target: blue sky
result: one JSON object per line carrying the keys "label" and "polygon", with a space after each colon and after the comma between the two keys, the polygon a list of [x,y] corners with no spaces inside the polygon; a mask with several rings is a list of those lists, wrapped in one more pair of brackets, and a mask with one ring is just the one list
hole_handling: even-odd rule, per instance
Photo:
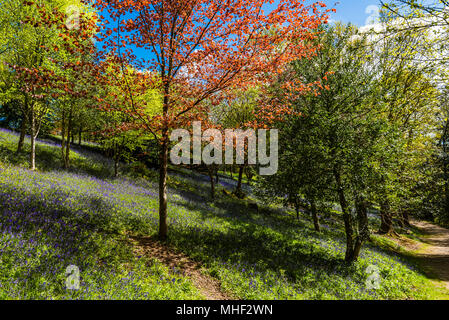
{"label": "blue sky", "polygon": [[[337,10],[337,13],[334,13],[330,18],[336,21],[350,22],[356,25],[361,26],[365,25],[366,22],[370,15],[375,14],[375,10],[373,10],[376,6],[379,7],[379,1],[375,0],[340,0],[338,4],[334,6]],[[332,8],[337,1],[335,0],[325,0],[324,3],[325,3]]]}
{"label": "blue sky", "polygon": [[[380,0],[320,0],[326,4],[330,8],[336,8],[338,13],[332,13],[331,19],[335,21],[341,21],[347,23],[352,23],[356,25],[361,26],[365,25],[367,20],[371,16],[376,12],[375,7],[379,8]],[[279,0],[275,0],[273,5],[267,5],[266,9],[267,8],[274,7],[279,3]],[[305,3],[307,4],[315,2],[319,0],[306,0]],[[266,12],[270,11],[268,9]]]}
{"label": "blue sky", "polygon": [[[349,24],[349,22],[358,26],[364,26],[371,17],[375,16],[376,11],[376,7],[379,7],[379,0],[320,0],[323,2],[330,8],[335,8],[337,12],[331,14],[330,21],[341,21]],[[135,54],[139,57],[144,57],[148,58],[148,52],[143,49],[139,49],[133,48]],[[279,0],[275,1],[273,5],[268,5],[264,10],[269,13],[269,8],[277,6]],[[306,4],[315,2],[319,0],[306,0]],[[103,16],[108,17],[108,13],[102,12]],[[97,44],[101,47],[100,43]]]}

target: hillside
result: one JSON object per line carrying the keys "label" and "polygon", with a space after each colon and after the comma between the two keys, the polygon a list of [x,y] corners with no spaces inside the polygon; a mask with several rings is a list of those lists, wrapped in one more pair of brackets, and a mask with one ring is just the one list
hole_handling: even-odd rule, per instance
{"label": "hillside", "polygon": [[[111,177],[110,161],[97,154],[79,149],[72,151],[72,170],[64,171],[60,168],[59,149],[56,143],[39,140],[37,148],[37,171],[30,171],[26,168],[27,144],[23,154],[13,155],[19,137],[6,130],[0,130],[0,299],[202,299],[206,298],[261,299],[436,299],[449,297],[449,292],[439,283],[426,277],[417,266],[411,253],[405,254],[406,249],[392,250],[392,240],[378,236],[372,236],[372,241],[363,248],[360,258],[353,266],[344,264],[344,231],[337,211],[322,217],[322,233],[315,232],[310,217],[303,213],[297,221],[292,210],[279,207],[265,207],[261,204],[258,212],[248,206],[247,202],[225,195],[220,189],[233,187],[232,181],[221,181],[215,202],[210,201],[207,178],[197,173],[184,171],[171,174],[169,180],[169,217],[170,237],[166,244],[158,242],[155,237],[158,225],[158,203],[156,183],[151,178]],[[66,268],[70,265],[78,265],[81,277],[80,290],[65,290]],[[369,266],[376,266],[380,273],[380,289],[367,289],[366,282],[369,275],[366,271]]]}

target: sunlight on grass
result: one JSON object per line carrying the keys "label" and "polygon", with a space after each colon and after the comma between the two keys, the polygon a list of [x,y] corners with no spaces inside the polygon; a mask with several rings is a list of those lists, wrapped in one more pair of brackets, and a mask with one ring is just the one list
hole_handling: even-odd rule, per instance
{"label": "sunlight on grass", "polygon": [[[160,263],[133,255],[125,234],[153,235],[158,231],[158,202],[157,191],[153,183],[138,184],[125,177],[117,179],[103,179],[83,173],[67,172],[58,169],[33,172],[20,167],[27,164],[20,162],[10,165],[3,151],[0,166],[0,247],[2,268],[0,272],[0,298],[55,299],[194,299],[202,298],[189,280],[173,273]],[[308,217],[302,215],[300,220],[293,219],[290,213],[281,208],[270,210],[270,214],[250,212],[243,201],[221,195],[213,204],[207,199],[207,180],[173,174],[170,178],[169,215],[170,234],[169,243],[203,264],[209,273],[221,281],[223,289],[242,299],[426,299],[438,297],[435,286],[410,263],[375,244],[365,246],[358,262],[350,268],[343,263],[344,243],[344,231],[335,230],[335,219],[323,220],[323,233],[314,232]],[[81,267],[81,291],[67,291],[64,286],[65,268],[72,264]],[[365,270],[370,265],[376,265],[380,269],[381,287],[377,290],[367,290],[365,283],[367,276]],[[74,170],[89,172],[87,165],[102,166],[95,159],[75,154],[79,159]],[[18,137],[0,130],[0,148],[10,150]],[[58,147],[40,143],[38,148],[47,150],[57,164]]]}

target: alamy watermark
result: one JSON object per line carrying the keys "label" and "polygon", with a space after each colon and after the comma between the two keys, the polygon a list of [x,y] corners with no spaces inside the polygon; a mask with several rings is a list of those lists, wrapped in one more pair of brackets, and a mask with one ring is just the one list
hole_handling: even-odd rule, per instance
{"label": "alamy watermark", "polygon": [[69,265],[66,269],[66,288],[69,290],[79,290],[80,288],[80,272],[79,268],[75,265]]}
{"label": "alamy watermark", "polygon": [[365,13],[369,15],[366,19],[365,21],[365,25],[368,26],[369,25],[373,25],[379,22],[380,14],[380,10],[379,6],[375,5],[370,5],[366,7],[365,12]]}
{"label": "alamy watermark", "polygon": [[365,285],[367,290],[376,290],[380,289],[380,285],[381,281],[380,273],[378,267],[374,265],[370,265],[366,268],[365,272],[369,275],[365,281]]}
{"label": "alamy watermark", "polygon": [[[223,132],[217,129],[208,129],[202,132],[201,121],[193,122],[193,139],[189,130],[183,129],[177,129],[173,131],[170,137],[170,141],[175,142],[179,142],[170,150],[170,159],[172,163],[176,165],[182,164],[186,165],[203,163],[207,165],[217,164],[218,165],[225,164],[229,165],[236,164],[260,165],[259,170],[259,175],[273,175],[277,173],[278,169],[278,129],[267,130],[263,129],[256,130],[252,129],[243,130],[239,129],[227,129]],[[267,135],[269,135],[269,147],[267,150]],[[203,147],[203,143],[209,143]]]}
{"label": "alamy watermark", "polygon": [[74,5],[70,5],[66,8],[66,12],[67,18],[65,22],[67,29],[72,30],[76,30],[80,28],[80,9],[78,6]]}

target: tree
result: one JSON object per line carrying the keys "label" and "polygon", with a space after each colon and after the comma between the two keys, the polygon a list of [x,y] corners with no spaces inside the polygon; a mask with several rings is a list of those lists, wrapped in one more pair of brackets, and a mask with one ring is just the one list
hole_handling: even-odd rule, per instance
{"label": "tree", "polygon": [[[211,117],[213,122],[224,128],[235,128],[243,131],[253,128],[251,124],[257,117],[256,115],[258,102],[260,101],[261,95],[261,91],[256,88],[251,88],[244,91],[238,90],[230,94],[230,96],[217,106],[213,107],[211,111]],[[242,151],[244,152],[242,164],[237,164],[239,169],[237,185],[234,194],[240,198],[244,198],[245,194],[242,190],[242,181],[245,168],[249,168],[249,162],[247,156],[247,145],[245,144]],[[225,140],[223,146],[226,148]],[[232,141],[233,146],[236,142]]]}
{"label": "tree", "polygon": [[[98,0],[96,4],[100,10],[107,9],[114,22],[114,26],[108,25],[104,34],[99,40],[104,41],[106,47],[115,52],[125,60],[132,58],[131,45],[148,50],[149,55],[142,66],[151,73],[157,75],[157,80],[148,78],[147,86],[153,88],[157,87],[163,95],[162,113],[156,117],[145,116],[134,103],[134,116],[137,116],[146,130],[157,137],[161,144],[159,182],[159,237],[164,240],[167,236],[167,174],[169,135],[171,129],[206,114],[209,103],[218,103],[222,92],[237,86],[243,87],[269,81],[289,61],[298,56],[308,56],[313,49],[298,40],[313,37],[310,30],[315,28],[327,19],[326,12],[319,12],[318,7],[325,7],[324,3],[316,3],[306,7],[300,0],[282,1],[271,13],[265,14],[262,9],[268,1],[244,0],[157,1],[151,0],[132,2]],[[128,92],[128,99],[133,99],[133,92]],[[123,52],[123,46],[129,51]]]}
{"label": "tree", "polygon": [[407,203],[414,202],[411,192],[423,177],[418,169],[429,159],[432,147],[431,139],[429,135],[435,121],[437,94],[436,83],[432,78],[436,79],[439,73],[437,66],[428,62],[429,56],[434,56],[436,51],[434,35],[428,30],[409,28],[398,25],[397,17],[391,17],[387,15],[383,18],[381,32],[376,34],[370,33],[371,39],[370,46],[377,63],[372,67],[377,69],[377,78],[375,86],[377,91],[376,105],[379,112],[379,117],[384,119],[388,124],[390,134],[387,134],[389,154],[384,154],[379,165],[381,183],[377,192],[380,206],[381,222],[379,233],[384,234],[394,232],[393,223],[393,218],[395,214],[403,225],[408,223],[408,213]]}
{"label": "tree", "polygon": [[301,110],[301,114],[291,117],[287,120],[279,124],[280,128],[279,165],[279,170],[277,174],[272,176],[260,177],[257,185],[260,195],[267,201],[272,201],[278,198],[282,199],[285,205],[293,205],[298,219],[300,210],[305,207],[311,214],[315,230],[320,232],[320,226],[317,207],[319,202],[324,200],[329,199],[332,180],[326,164],[323,160],[325,155],[322,151],[323,149],[321,131],[322,127],[316,125],[316,109],[314,104],[304,104],[296,107]]}
{"label": "tree", "polygon": [[414,30],[420,32],[424,30],[439,28],[447,28],[449,25],[448,21],[449,15],[447,8],[449,5],[449,1],[447,0],[428,1],[424,0],[389,0],[385,1],[381,0],[382,7],[387,15],[396,19],[400,19],[403,25],[395,27],[401,31],[408,30]]}
{"label": "tree", "polygon": [[[372,108],[374,69],[369,67],[370,56],[366,46],[366,38],[360,35],[355,27],[338,24],[333,27],[320,29],[321,35],[314,41],[321,46],[315,57],[295,61],[272,88],[273,98],[293,104],[295,113],[280,124],[285,134],[280,159],[284,163],[278,176],[265,179],[270,187],[271,191],[295,204],[298,210],[301,201],[310,207],[314,221],[315,229],[320,229],[315,204],[339,202],[346,235],[346,247],[345,260],[350,263],[357,260],[362,246],[369,236],[367,209],[372,198],[369,190],[377,181],[377,172],[372,160],[378,157],[379,147],[379,140],[383,132],[383,122],[375,118],[376,110]],[[289,85],[294,78],[299,83],[311,84],[305,92]]]}
{"label": "tree", "polygon": [[[5,41],[6,48],[2,55],[2,60],[7,69],[6,75],[9,80],[8,89],[14,97],[20,96],[23,102],[22,107],[23,118],[29,120],[31,149],[30,156],[30,169],[35,170],[35,141],[39,133],[42,122],[50,108],[54,106],[57,97],[63,92],[75,96],[81,93],[71,90],[70,81],[66,76],[68,70],[76,70],[80,68],[79,57],[83,51],[92,54],[94,49],[90,39],[95,26],[92,16],[81,12],[79,28],[71,28],[65,24],[66,18],[65,10],[70,5],[78,5],[80,9],[84,6],[81,2],[60,0],[38,1],[26,1],[8,0],[2,6],[0,21],[4,22],[8,29],[8,35]],[[23,125],[18,147],[20,152],[26,127]]]}
{"label": "tree", "polygon": [[[436,126],[437,130],[434,137],[434,144],[440,149],[434,151],[434,155],[428,158],[426,163],[421,166],[422,180],[428,183],[417,182],[417,197],[422,197],[414,205],[420,204],[419,211],[426,213],[426,218],[435,219],[444,222],[449,220],[449,187],[448,163],[446,153],[447,130],[448,122],[446,102],[447,98],[448,62],[447,48],[449,20],[448,0],[432,1],[402,0],[394,0],[382,2],[390,20],[396,19],[402,21],[402,28],[398,25],[390,32],[395,33],[405,30],[412,30],[417,34],[427,34],[428,45],[420,52],[419,59],[415,58],[421,65],[425,64],[434,70],[425,74],[439,92],[440,108],[436,118],[440,123]],[[438,194],[444,194],[443,198],[430,194],[429,189]]]}
{"label": "tree", "polygon": [[[98,83],[97,101],[101,102],[103,107],[100,110],[102,114],[102,126],[101,131],[102,139],[102,143],[105,148],[112,151],[112,156],[114,160],[114,174],[117,178],[119,171],[119,163],[122,158],[130,158],[132,153],[137,149],[142,147],[145,137],[140,127],[136,126],[131,117],[129,112],[132,106],[126,96],[127,87],[120,71],[121,67],[117,57],[110,56],[104,63],[102,67],[103,72],[102,77],[105,81]],[[147,107],[145,115],[153,115],[159,113],[160,109],[160,97],[155,90],[149,90],[136,99],[137,104],[145,102]],[[142,80],[142,73],[127,66],[127,75],[132,74],[135,81],[136,87],[142,87],[138,79]],[[107,102],[107,108],[104,107]]]}
{"label": "tree", "polygon": [[33,60],[37,60],[33,55],[38,46],[37,44],[40,39],[35,33],[36,29],[24,23],[26,17],[33,14],[33,9],[27,6],[23,6],[22,1],[16,0],[10,0],[2,3],[0,11],[0,23],[1,27],[0,43],[1,47],[0,52],[0,62],[1,60],[0,73],[2,86],[1,101],[5,103],[12,100],[17,100],[18,113],[20,113],[22,118],[21,125],[21,133],[17,149],[17,153],[22,150],[27,127],[29,108],[29,98],[25,92],[21,89],[21,84],[17,82],[15,75],[11,70],[10,65],[30,65]]}

